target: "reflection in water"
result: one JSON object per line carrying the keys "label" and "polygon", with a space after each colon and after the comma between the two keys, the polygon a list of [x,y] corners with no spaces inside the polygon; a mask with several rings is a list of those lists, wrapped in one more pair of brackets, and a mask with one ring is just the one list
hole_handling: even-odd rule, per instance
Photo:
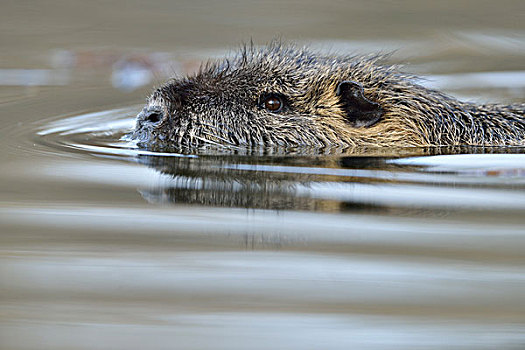
{"label": "reflection in water", "polygon": [[308,198],[296,196],[296,188],[298,184],[311,181],[314,175],[306,174],[295,174],[291,175],[267,172],[247,171],[232,169],[232,165],[243,162],[242,158],[223,157],[183,158],[147,157],[142,155],[138,161],[171,176],[170,181],[152,190],[141,192],[148,201],[196,204],[217,206],[251,208],[280,209],[294,209],[315,210],[317,205],[323,205]]}
{"label": "reflection in water", "polygon": [[[484,179],[482,188],[470,168],[467,178],[459,178],[448,171],[427,170],[420,166],[403,164],[404,159],[349,156],[274,158],[217,157],[184,158],[140,156],[139,161],[171,177],[169,181],[165,180],[153,189],[141,190],[141,194],[152,203],[180,203],[249,208],[317,210],[330,211],[377,210],[398,212],[402,209],[413,208],[442,208],[485,208],[515,210],[525,210],[524,181],[518,180],[510,186],[503,181],[495,181],[491,187]],[[525,158],[516,153],[512,169],[490,170],[490,175],[518,174],[524,168],[516,168]],[[430,195],[436,188],[440,191]],[[477,163],[474,156],[472,166]],[[487,203],[484,198],[492,198]]]}

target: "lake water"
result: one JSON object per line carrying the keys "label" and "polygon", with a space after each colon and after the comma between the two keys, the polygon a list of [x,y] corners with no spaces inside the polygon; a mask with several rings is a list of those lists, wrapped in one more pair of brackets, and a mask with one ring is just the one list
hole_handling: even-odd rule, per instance
{"label": "lake water", "polygon": [[406,70],[424,76],[423,84],[466,100],[485,102],[525,102],[525,2],[517,1],[373,2],[264,2],[152,1],[145,5],[128,2],[52,2],[41,3],[10,2],[2,5],[0,69],[0,349],[525,349],[525,148],[354,149],[343,153],[310,154],[297,150],[285,154],[249,155],[224,149],[162,154],[142,150],[120,138],[133,127],[134,119],[151,89],[169,77],[194,71],[201,61],[226,54],[243,40],[263,43],[279,35],[322,51],[359,52],[394,51],[392,63],[407,63]]}

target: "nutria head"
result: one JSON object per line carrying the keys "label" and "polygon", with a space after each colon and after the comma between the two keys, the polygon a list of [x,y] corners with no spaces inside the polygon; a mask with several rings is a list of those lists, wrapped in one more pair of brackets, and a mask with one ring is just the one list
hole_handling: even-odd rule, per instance
{"label": "nutria head", "polygon": [[150,148],[161,148],[177,146],[196,147],[213,144],[251,148],[270,147],[309,147],[388,146],[422,146],[438,144],[475,144],[485,141],[477,135],[466,133],[464,119],[473,122],[474,105],[464,104],[439,92],[426,89],[415,83],[413,78],[398,72],[396,67],[378,64],[382,56],[346,56],[324,55],[291,46],[274,43],[264,48],[245,47],[233,57],[204,65],[196,75],[170,81],[153,92],[142,112],[138,115],[135,129],[130,136],[139,141],[139,145]]}

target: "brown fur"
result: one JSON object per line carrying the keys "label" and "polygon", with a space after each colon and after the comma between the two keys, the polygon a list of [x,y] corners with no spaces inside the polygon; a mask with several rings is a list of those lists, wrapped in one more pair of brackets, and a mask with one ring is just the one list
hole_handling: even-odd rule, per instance
{"label": "brown fur", "polygon": [[[143,112],[138,116],[135,130],[131,134],[142,146],[156,148],[179,146],[196,147],[211,144],[252,148],[265,147],[309,146],[313,147],[398,146],[478,145],[489,146],[525,145],[525,104],[505,105],[477,105],[459,101],[440,92],[417,85],[416,78],[399,72],[397,67],[380,64],[384,56],[347,56],[323,55],[304,49],[274,43],[262,49],[247,46],[235,57],[206,65],[194,76],[169,81],[152,94]],[[380,120],[372,125],[357,127],[351,123],[340,96],[335,93],[341,81],[351,81],[362,85],[364,97],[381,108],[383,113]],[[286,108],[279,112],[269,112],[260,106],[261,95],[269,93],[278,94],[285,98]],[[152,111],[159,114],[159,120],[150,120]]]}

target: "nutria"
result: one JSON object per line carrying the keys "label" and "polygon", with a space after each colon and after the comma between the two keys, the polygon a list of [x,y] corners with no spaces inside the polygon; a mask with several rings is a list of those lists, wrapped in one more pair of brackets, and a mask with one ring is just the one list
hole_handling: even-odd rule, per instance
{"label": "nutria", "polygon": [[235,57],[205,64],[194,76],[171,80],[154,91],[143,110],[137,117],[136,126],[130,136],[145,147],[158,148],[177,146],[196,147],[211,144],[252,148],[289,146],[302,147],[402,146],[479,145],[488,146],[525,145],[525,104],[502,105],[498,104],[480,105],[461,101],[417,84],[417,78],[400,72],[397,66],[383,65],[384,55],[354,56],[322,55],[304,48],[274,42],[263,49],[245,45]]}

